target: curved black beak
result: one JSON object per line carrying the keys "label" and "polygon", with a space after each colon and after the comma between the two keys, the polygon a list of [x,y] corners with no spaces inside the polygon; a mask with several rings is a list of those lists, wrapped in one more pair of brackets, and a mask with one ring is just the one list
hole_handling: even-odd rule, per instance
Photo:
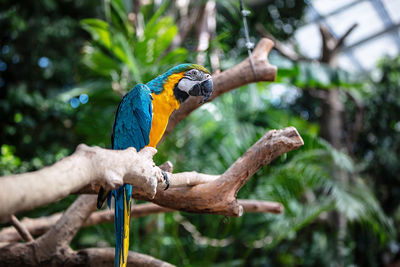
{"label": "curved black beak", "polygon": [[194,96],[204,96],[202,100],[201,100],[199,104],[201,104],[208,100],[212,94],[213,90],[213,83],[211,78],[204,81],[193,86],[189,91],[189,95]]}

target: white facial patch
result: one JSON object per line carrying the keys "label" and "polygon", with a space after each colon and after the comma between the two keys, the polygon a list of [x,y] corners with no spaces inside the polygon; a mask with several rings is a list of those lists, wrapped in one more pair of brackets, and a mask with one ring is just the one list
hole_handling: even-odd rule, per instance
{"label": "white facial patch", "polygon": [[189,91],[194,85],[199,83],[199,81],[195,81],[187,79],[188,78],[183,78],[183,80],[182,78],[178,84],[178,87],[180,90],[185,92],[188,93]]}

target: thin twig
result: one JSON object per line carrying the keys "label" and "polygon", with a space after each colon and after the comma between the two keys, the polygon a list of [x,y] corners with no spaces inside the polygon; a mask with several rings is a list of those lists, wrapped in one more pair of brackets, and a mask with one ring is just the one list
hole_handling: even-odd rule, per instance
{"label": "thin twig", "polygon": [[35,240],[33,238],[32,236],[25,226],[19,221],[15,215],[11,215],[11,222],[12,224],[15,228],[19,234],[22,238],[24,240],[27,242],[31,242]]}
{"label": "thin twig", "polygon": [[257,23],[255,27],[259,34],[266,38],[271,39],[274,43],[274,49],[280,54],[284,57],[294,62],[305,61],[313,61],[313,59],[298,54],[294,49],[275,38],[272,34],[269,33],[261,23]]}
{"label": "thin twig", "polygon": [[355,23],[342,35],[343,36],[338,39],[336,44],[334,50],[337,50],[341,48],[344,43],[344,41],[349,35],[358,25],[358,23]]}

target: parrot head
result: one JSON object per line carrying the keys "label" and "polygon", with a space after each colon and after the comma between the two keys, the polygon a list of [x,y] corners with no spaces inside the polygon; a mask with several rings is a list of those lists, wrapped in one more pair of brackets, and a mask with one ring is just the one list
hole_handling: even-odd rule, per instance
{"label": "parrot head", "polygon": [[213,85],[212,78],[209,71],[205,68],[199,65],[187,63],[184,64],[181,64],[172,68],[163,74],[148,82],[147,85],[151,91],[157,95],[161,93],[163,89],[167,87],[173,89],[173,94],[177,101],[180,103],[184,102],[189,96],[204,96],[200,102],[203,103],[209,99],[213,91]]}
{"label": "parrot head", "polygon": [[183,76],[175,85],[174,90],[174,94],[177,100],[182,103],[184,101],[190,96],[203,96],[199,104],[203,103],[209,99],[212,94],[213,90],[213,85],[212,78],[208,70],[200,65],[192,64],[186,64],[189,65],[187,70],[183,72]]}

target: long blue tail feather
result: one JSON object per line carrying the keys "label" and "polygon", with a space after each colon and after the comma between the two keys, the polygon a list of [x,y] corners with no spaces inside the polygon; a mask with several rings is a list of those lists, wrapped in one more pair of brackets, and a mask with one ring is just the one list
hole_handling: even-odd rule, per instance
{"label": "long blue tail feather", "polygon": [[114,197],[115,201],[115,220],[114,224],[116,236],[115,257],[115,267],[120,267],[124,263],[120,260],[124,261],[125,257],[124,252],[124,241],[125,227],[129,227],[129,222],[125,223],[125,209],[130,215],[130,201],[132,194],[132,185],[126,184],[111,192]]}

